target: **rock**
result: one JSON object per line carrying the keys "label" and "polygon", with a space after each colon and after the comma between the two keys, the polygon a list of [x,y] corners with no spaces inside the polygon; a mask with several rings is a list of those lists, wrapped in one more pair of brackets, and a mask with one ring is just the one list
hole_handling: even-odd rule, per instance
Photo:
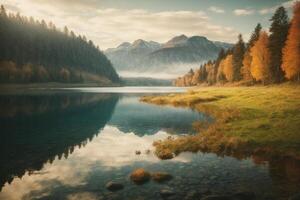
{"label": "rock", "polygon": [[174,158],[174,153],[167,149],[159,152],[156,152],[156,154],[160,159],[165,160]]}
{"label": "rock", "polygon": [[289,200],[300,200],[300,193],[298,193],[294,195],[289,198]]}
{"label": "rock", "polygon": [[122,189],[125,187],[120,183],[118,183],[116,182],[111,181],[106,184],[106,188],[111,191],[117,191]]}
{"label": "rock", "polygon": [[232,196],[226,195],[211,195],[201,198],[201,200],[233,200]]}
{"label": "rock", "polygon": [[146,171],[142,168],[138,168],[140,169],[137,169],[131,173],[130,178],[134,183],[138,184],[142,184],[150,180],[150,176],[151,177],[149,172]]}
{"label": "rock", "polygon": [[137,150],[135,152],[136,155],[140,155],[141,153],[141,151]]}
{"label": "rock", "polygon": [[175,192],[170,188],[165,188],[161,190],[160,191],[160,196],[164,199],[165,199],[174,195],[175,195]]}
{"label": "rock", "polygon": [[237,193],[236,193],[232,195],[233,199],[238,200],[251,200],[255,199],[255,194],[252,192],[239,192]]}
{"label": "rock", "polygon": [[163,182],[171,180],[173,178],[172,175],[169,174],[164,172],[155,172],[151,174],[152,179],[155,181],[160,183]]}

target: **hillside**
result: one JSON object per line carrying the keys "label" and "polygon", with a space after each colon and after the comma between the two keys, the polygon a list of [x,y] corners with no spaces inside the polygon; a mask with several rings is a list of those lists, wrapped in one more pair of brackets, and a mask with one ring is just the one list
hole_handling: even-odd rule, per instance
{"label": "hillside", "polygon": [[96,82],[107,85],[115,82],[119,82],[119,78],[111,63],[101,51],[94,45],[92,41],[88,41],[84,36],[76,36],[74,32],[65,27],[63,32],[56,28],[56,26],[51,22],[47,24],[44,20],[40,21],[17,14],[8,14],[2,5],[0,16],[0,39],[1,43],[0,60],[0,83],[29,83],[52,82],[77,83],[88,82]]}
{"label": "hillside", "polygon": [[105,51],[106,56],[111,60],[113,64],[120,73],[129,71],[142,73],[147,72],[151,74],[168,72],[168,74],[175,74],[177,75],[185,71],[193,66],[199,66],[199,64],[209,60],[215,59],[222,48],[228,49],[233,45],[231,44],[211,41],[204,37],[200,36],[196,36],[188,37],[184,35],[179,35],[162,44],[151,41],[145,41],[140,39],[133,42],[132,44],[127,42],[120,45],[116,48],[112,48]]}

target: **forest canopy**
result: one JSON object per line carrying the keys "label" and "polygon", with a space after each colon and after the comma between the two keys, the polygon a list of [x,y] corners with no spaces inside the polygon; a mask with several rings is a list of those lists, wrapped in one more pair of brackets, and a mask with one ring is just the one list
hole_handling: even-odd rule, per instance
{"label": "forest canopy", "polygon": [[72,83],[81,82],[119,82],[119,77],[111,63],[99,49],[99,47],[95,46],[91,40],[88,41],[85,36],[77,35],[66,27],[61,31],[51,22],[47,23],[43,20],[39,21],[32,17],[28,18],[19,14],[7,13],[3,5],[1,6],[0,15],[0,39],[1,43],[0,60],[0,83],[23,83],[46,82],[68,82]]}
{"label": "forest canopy", "polygon": [[300,2],[295,2],[293,9],[293,15],[291,20],[289,20],[286,10],[282,6],[277,9],[271,19],[270,18],[271,24],[268,33],[262,29],[261,25],[257,24],[247,44],[243,40],[242,35],[238,35],[238,41],[232,48],[227,50],[228,51],[221,50],[217,59],[203,64],[197,69],[191,70],[185,75],[176,79],[173,83],[177,86],[191,86],[203,84],[213,85],[214,84],[222,84],[226,83],[243,85],[252,85],[256,83],[269,84],[280,83],[286,81],[295,81],[300,82]]}

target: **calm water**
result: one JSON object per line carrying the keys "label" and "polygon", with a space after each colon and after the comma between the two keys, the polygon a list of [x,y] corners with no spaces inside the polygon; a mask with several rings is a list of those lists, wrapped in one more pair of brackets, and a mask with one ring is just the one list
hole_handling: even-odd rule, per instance
{"label": "calm water", "polygon": [[[161,199],[159,191],[165,187],[176,191],[175,199],[183,199],[196,194],[192,199],[199,199],[198,193],[208,190],[215,194],[233,193],[243,191],[254,191],[258,199],[284,199],[300,190],[300,165],[294,160],[277,160],[267,161],[259,157],[239,159],[231,157],[219,157],[215,154],[205,153],[184,153],[171,160],[160,161],[152,152],[152,141],[165,138],[171,135],[194,134],[191,123],[201,120],[213,120],[208,116],[188,109],[151,105],[139,102],[139,97],[144,94],[156,93],[182,92],[186,89],[172,88],[136,88],[100,88],[45,90],[32,90],[15,94],[0,95],[0,126],[1,130],[0,153],[0,185],[1,189],[0,199],[10,200],[29,199],[136,199]],[[150,171],[165,171],[173,175],[174,179],[166,183],[160,184],[152,182],[137,186],[130,182],[128,176],[130,172],[138,167],[142,167]],[[124,190],[112,193],[105,189],[105,184],[112,180],[125,184]],[[135,150],[140,150],[142,154],[136,155]],[[147,150],[151,150],[150,154],[143,153]]]}

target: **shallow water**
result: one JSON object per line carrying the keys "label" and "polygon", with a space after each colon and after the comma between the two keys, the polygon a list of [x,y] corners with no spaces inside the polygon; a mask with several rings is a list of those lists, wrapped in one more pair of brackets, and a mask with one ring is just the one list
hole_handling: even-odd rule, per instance
{"label": "shallow water", "polygon": [[[0,144],[1,152],[0,161],[1,165],[0,180],[1,186],[0,199],[133,199],[161,199],[159,192],[163,187],[176,191],[174,199],[183,199],[193,195],[192,199],[199,199],[202,192],[209,190],[214,194],[221,194],[248,191],[253,191],[258,199],[283,199],[298,192],[300,179],[300,165],[294,160],[277,160],[267,161],[257,156],[240,160],[232,157],[220,157],[211,153],[183,153],[171,160],[160,161],[153,153],[153,141],[166,138],[171,135],[194,134],[191,123],[201,120],[212,120],[209,116],[187,109],[152,105],[139,102],[139,97],[144,94],[155,93],[184,92],[183,88],[128,88],[86,88],[41,90],[27,91],[22,93],[6,95],[0,95],[0,104],[1,110],[0,117],[1,139]],[[137,167],[142,167],[152,172],[157,171],[166,171],[175,177],[167,183],[159,184],[151,181],[143,185],[138,186],[130,182],[128,175]],[[111,180],[117,181],[124,184],[125,188],[117,192],[109,192],[104,185]],[[141,155],[135,155],[136,150],[142,151]],[[148,155],[145,150],[152,150]]]}

